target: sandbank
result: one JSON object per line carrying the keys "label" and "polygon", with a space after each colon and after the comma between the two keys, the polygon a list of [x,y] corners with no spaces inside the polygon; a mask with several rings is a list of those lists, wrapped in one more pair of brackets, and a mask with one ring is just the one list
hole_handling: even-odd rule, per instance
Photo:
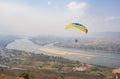
{"label": "sandbank", "polygon": [[96,55],[83,54],[81,54],[79,53],[66,51],[53,49],[49,48],[39,48],[39,50],[47,53],[59,55],[65,56],[64,55],[73,56],[77,57],[75,56],[80,57],[87,59],[90,59],[94,57]]}

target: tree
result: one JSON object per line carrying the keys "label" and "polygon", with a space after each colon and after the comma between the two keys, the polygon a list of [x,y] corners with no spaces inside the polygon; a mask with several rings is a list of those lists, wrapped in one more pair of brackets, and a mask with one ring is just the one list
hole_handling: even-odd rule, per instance
{"label": "tree", "polygon": [[56,68],[58,69],[59,72],[63,67],[63,65],[61,64],[55,64],[51,67]]}
{"label": "tree", "polygon": [[45,64],[39,64],[38,67],[39,65],[40,69],[42,69],[44,65]]}
{"label": "tree", "polygon": [[25,72],[23,73],[18,77],[23,77],[25,79],[29,79],[29,74]]}

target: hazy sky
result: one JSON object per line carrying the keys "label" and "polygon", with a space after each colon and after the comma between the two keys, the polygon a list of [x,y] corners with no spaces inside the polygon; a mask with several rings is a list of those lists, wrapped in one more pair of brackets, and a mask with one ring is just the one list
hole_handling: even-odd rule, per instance
{"label": "hazy sky", "polygon": [[67,24],[75,22],[78,22],[86,26],[89,32],[120,32],[120,0],[0,0],[0,34],[25,35],[30,35],[28,36],[37,35],[53,35],[66,36],[73,35],[84,34],[84,33],[78,30],[74,29],[70,29],[66,30],[65,27]]}

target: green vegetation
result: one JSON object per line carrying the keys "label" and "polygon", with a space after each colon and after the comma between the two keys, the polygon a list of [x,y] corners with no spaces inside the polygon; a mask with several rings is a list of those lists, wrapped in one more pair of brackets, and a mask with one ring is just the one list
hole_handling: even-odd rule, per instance
{"label": "green vegetation", "polygon": [[23,77],[25,79],[29,79],[29,74],[25,72],[23,73],[18,77]]}
{"label": "green vegetation", "polygon": [[64,66],[61,64],[53,64],[52,66],[53,68],[57,68],[59,72],[62,68]]}

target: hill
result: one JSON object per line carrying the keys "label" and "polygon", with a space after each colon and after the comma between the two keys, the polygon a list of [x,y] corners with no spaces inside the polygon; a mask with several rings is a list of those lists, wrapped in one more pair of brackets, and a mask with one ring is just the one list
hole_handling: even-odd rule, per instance
{"label": "hill", "polygon": [[0,79],[25,79],[23,78],[17,77],[9,76],[2,74],[0,74]]}
{"label": "hill", "polygon": [[81,61],[75,61],[67,59],[60,57],[54,56],[50,56],[42,54],[38,54],[27,52],[15,50],[10,50],[3,48],[1,48],[0,51],[0,64],[4,64],[0,66],[0,74],[10,75],[8,76],[4,76],[4,75],[0,77],[0,78],[5,79],[3,78],[8,79],[6,78],[11,79],[11,78],[13,79],[18,77],[25,72],[28,74],[30,79],[108,79],[109,76],[111,76],[112,70],[112,68],[105,67],[92,65],[80,62]]}
{"label": "hill", "polygon": [[5,47],[10,43],[14,41],[14,40],[18,38],[14,36],[1,35],[0,36],[0,47]]}

